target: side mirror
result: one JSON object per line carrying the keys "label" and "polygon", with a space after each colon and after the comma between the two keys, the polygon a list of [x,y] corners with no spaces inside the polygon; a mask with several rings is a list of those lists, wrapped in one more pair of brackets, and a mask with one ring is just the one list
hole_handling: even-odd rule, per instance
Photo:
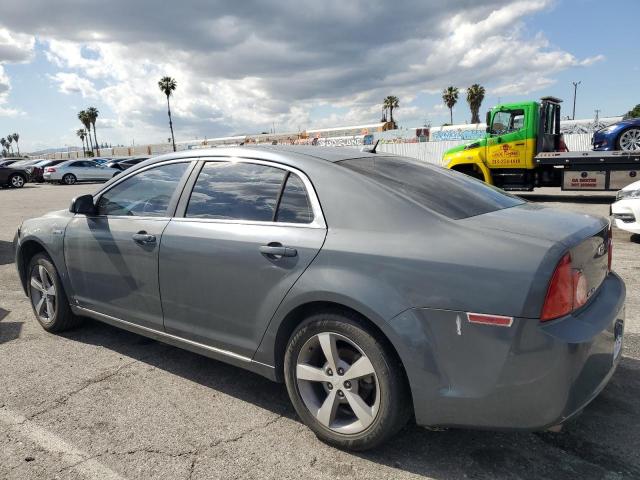
{"label": "side mirror", "polygon": [[70,212],[78,214],[93,215],[96,213],[96,208],[94,204],[93,196],[89,194],[85,194],[74,198],[71,203],[69,210]]}
{"label": "side mirror", "polygon": [[487,133],[491,133],[491,128],[490,124],[491,120],[491,112],[489,111],[487,111],[486,116],[486,121],[485,119],[486,127],[486,131]]}

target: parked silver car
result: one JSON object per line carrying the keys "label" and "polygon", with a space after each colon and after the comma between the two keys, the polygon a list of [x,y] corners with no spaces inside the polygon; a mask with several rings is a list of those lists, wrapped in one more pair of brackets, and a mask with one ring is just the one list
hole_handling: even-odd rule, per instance
{"label": "parked silver car", "polygon": [[607,384],[620,360],[623,336],[625,285],[611,269],[611,231],[607,219],[533,205],[468,176],[406,158],[335,148],[309,147],[243,147],[181,152],[151,159],[130,168],[92,194],[76,198],[69,209],[23,222],[15,237],[16,263],[24,290],[42,327],[54,333],[75,326],[86,316],[248,369],[277,381],[284,381],[297,414],[321,439],[343,448],[366,449],[385,441],[413,417],[418,424],[490,428],[543,429],[560,424],[584,408]]}
{"label": "parked silver car", "polygon": [[54,166],[45,167],[43,175],[44,182],[57,182],[69,185],[74,184],[79,181],[106,181],[119,174],[120,170],[104,166],[94,161],[88,160],[70,160]]}

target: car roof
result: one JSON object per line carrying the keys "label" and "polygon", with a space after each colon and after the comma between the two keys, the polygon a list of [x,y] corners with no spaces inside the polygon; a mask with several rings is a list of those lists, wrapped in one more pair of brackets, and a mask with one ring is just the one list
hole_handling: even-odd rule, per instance
{"label": "car roof", "polygon": [[172,159],[201,157],[199,158],[214,157],[242,157],[260,160],[268,160],[294,167],[304,168],[305,164],[321,162],[322,163],[330,163],[359,158],[390,156],[390,154],[377,154],[366,152],[362,152],[355,148],[347,147],[331,147],[284,145],[247,145],[235,147],[218,147],[206,149],[188,150],[152,157],[144,162],[136,165],[138,168],[150,165],[155,163]]}

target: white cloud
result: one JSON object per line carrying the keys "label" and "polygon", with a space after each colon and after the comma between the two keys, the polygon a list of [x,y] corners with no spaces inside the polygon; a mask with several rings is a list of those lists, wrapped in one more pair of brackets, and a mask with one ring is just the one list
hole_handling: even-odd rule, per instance
{"label": "white cloud", "polygon": [[[116,138],[128,139],[133,131],[140,142],[167,138],[166,100],[156,85],[161,75],[175,76],[179,86],[171,101],[177,135],[183,138],[269,129],[274,122],[280,131],[299,127],[371,122],[380,119],[380,102],[388,93],[400,96],[401,106],[394,117],[401,119],[448,113],[438,108],[423,112],[412,101],[419,92],[437,94],[448,85],[466,86],[479,82],[494,94],[527,93],[550,86],[555,73],[571,67],[586,67],[602,59],[600,55],[583,59],[550,44],[542,34],[529,34],[523,23],[527,17],[550,8],[551,0],[490,0],[482,2],[463,0],[397,0],[391,8],[384,0],[323,1],[299,0],[224,2],[194,0],[158,5],[150,0],[116,0],[79,9],[73,0],[60,0],[52,10],[47,0],[23,0],[0,18],[0,44],[18,45],[21,52],[33,51],[33,34],[39,38],[55,71],[49,77],[62,93],[77,92],[114,113],[105,124]],[[331,105],[323,117],[310,113]],[[14,34],[1,27],[2,23],[24,34]],[[32,15],[45,9],[51,13],[45,17]]]}
{"label": "white cloud", "polygon": [[59,72],[53,75],[49,75],[49,78],[58,84],[58,88],[60,92],[65,94],[78,93],[85,97],[95,97],[97,92],[92,82],[87,79],[82,77],[75,73]]}

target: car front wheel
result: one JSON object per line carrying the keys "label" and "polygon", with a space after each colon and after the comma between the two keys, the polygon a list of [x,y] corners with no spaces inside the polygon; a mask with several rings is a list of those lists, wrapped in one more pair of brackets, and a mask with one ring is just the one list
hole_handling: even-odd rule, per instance
{"label": "car front wheel", "polygon": [[289,395],[296,411],[305,424],[322,440],[339,448],[354,450],[365,450],[377,446],[399,431],[406,423],[410,415],[410,396],[402,367],[384,339],[353,317],[339,313],[321,313],[313,316],[301,324],[292,335],[285,356],[285,379]]}
{"label": "car front wheel", "polygon": [[42,253],[34,255],[29,264],[28,291],[33,311],[38,321],[44,329],[50,332],[60,332],[80,324],[80,319],[71,312],[70,305],[56,269],[48,256]]}
{"label": "car front wheel", "polygon": [[640,128],[630,128],[621,133],[618,139],[617,146],[619,150],[626,151],[640,151]]}

